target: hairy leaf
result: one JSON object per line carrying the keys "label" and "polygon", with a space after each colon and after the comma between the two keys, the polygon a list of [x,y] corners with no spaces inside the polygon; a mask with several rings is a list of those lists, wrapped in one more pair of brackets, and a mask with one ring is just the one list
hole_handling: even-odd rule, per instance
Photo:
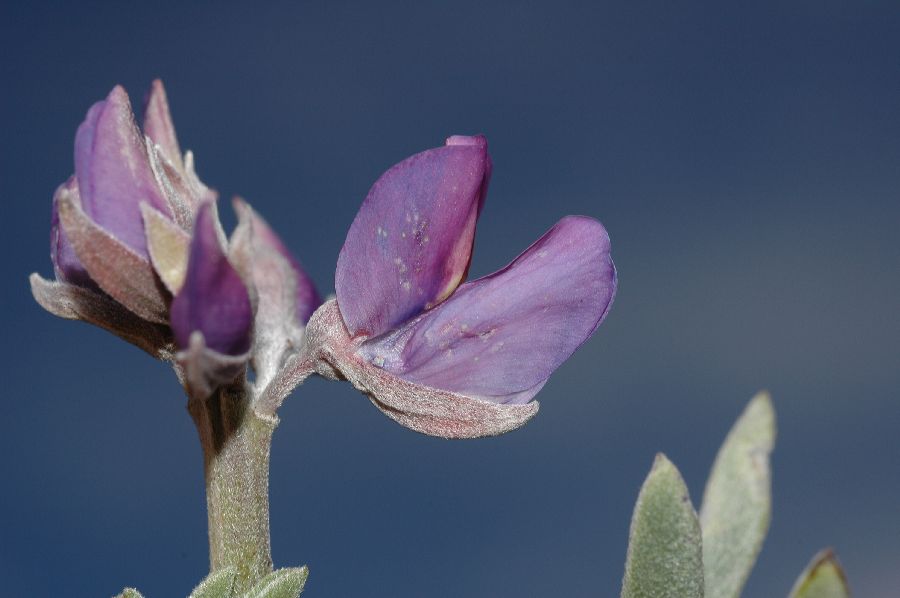
{"label": "hairy leaf", "polygon": [[302,567],[282,568],[267,575],[246,593],[245,598],[299,598],[308,576],[308,567]]}
{"label": "hairy leaf", "polygon": [[631,524],[628,552],[621,596],[625,598],[703,598],[704,592],[701,535],[699,523],[684,482],[676,467],[663,454],[658,454],[652,468],[639,493]]}
{"label": "hairy leaf", "polygon": [[769,459],[775,440],[775,416],[769,395],[762,392],[752,399],[729,433],[716,458],[705,490],[700,515],[703,540],[704,572],[707,598],[738,598],[759,553],[769,526],[771,511],[771,485]]}
{"label": "hairy leaf", "polygon": [[233,598],[235,579],[237,575],[237,569],[234,567],[227,567],[211,573],[194,589],[189,598]]}

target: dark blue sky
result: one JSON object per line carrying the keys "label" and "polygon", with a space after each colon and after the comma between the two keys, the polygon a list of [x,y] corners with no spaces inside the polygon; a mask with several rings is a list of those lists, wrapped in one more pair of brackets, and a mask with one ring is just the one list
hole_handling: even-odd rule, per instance
{"label": "dark blue sky", "polygon": [[150,598],[183,595],[204,574],[207,552],[200,449],[179,386],[168,369],[102,331],[52,317],[32,302],[26,282],[29,272],[52,273],[47,250],[52,189],[71,173],[73,134],[88,107],[121,82],[139,103],[152,77],[165,79],[182,146],[195,150],[201,177],[225,195],[241,194],[269,219],[308,268],[323,293],[332,293],[335,258],[361,199],[380,172],[411,153],[440,144],[449,133],[486,133],[496,168],[478,232],[472,274],[478,276],[504,265],[564,214],[587,214],[601,219],[610,232],[621,285],[613,311],[596,336],[557,372],[539,396],[542,411],[528,427],[501,438],[452,443],[417,435],[393,424],[346,384],[310,381],[286,400],[272,456],[272,527],[276,564],[310,564],[309,596],[476,597],[511,596],[615,596],[619,592],[632,504],[656,451],[663,450],[680,467],[697,502],[718,444],[747,400],[761,387],[772,390],[781,432],[774,458],[774,515],[771,531],[745,597],[783,596],[808,559],[822,546],[835,545],[858,596],[888,596],[900,586],[900,440],[900,12],[893,2],[694,3],[480,2],[268,4],[4,2],[0,8],[0,186],[2,197],[4,432],[0,437],[0,579],[6,596],[108,596],[135,584]]}

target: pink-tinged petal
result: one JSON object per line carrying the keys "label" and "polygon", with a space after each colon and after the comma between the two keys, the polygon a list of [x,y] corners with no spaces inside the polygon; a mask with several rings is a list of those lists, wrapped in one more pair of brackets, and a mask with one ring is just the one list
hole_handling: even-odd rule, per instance
{"label": "pink-tinged petal", "polygon": [[588,217],[568,217],[563,219],[505,268],[484,278],[462,285],[450,299],[398,331],[363,344],[360,351],[372,363],[409,381],[498,403],[525,403],[533,397],[548,378],[599,326],[611,306],[616,291],[616,272],[611,258],[608,234],[599,222]]}
{"label": "pink-tinged petal", "polygon": [[186,276],[181,289],[172,302],[170,310],[171,325],[178,346],[184,350],[188,349],[193,332],[199,332],[203,335],[205,347],[222,354],[235,356],[245,354],[250,348],[253,311],[247,287],[226,256],[217,228],[216,219],[212,203],[206,202],[199,210],[190,247],[190,252]]}
{"label": "pink-tinged petal", "polygon": [[[482,147],[487,151],[487,138],[483,135],[470,136],[458,135],[454,135],[446,138],[445,145],[450,146],[455,146],[457,145]],[[480,191],[478,202],[478,215],[480,215],[484,205],[493,168],[492,160],[489,153],[486,153],[485,173]]]}
{"label": "pink-tinged petal", "polygon": [[290,266],[296,278],[296,315],[298,323],[305,324],[314,311],[321,305],[322,301],[320,296],[316,290],[312,280],[305,271],[299,261],[292,254],[280,238],[262,217],[258,213],[247,206],[251,217],[254,243],[259,247],[274,251],[281,255]]}
{"label": "pink-tinged petal", "polygon": [[75,170],[84,211],[94,222],[142,256],[148,256],[140,208],[141,201],[171,217],[166,199],[152,171],[143,138],[137,128],[127,94],[121,86],[116,86],[105,99],[93,105],[76,133],[75,148]]}
{"label": "pink-tinged petal", "polygon": [[445,300],[463,280],[469,266],[477,216],[483,202],[490,170],[490,160],[485,139],[481,136],[470,143],[453,143],[417,154],[392,167],[374,184],[352,224],[338,259],[335,286],[341,313],[352,336],[377,336]]}
{"label": "pink-tinged petal", "polygon": [[358,340],[350,337],[334,299],[330,299],[316,311],[308,324],[308,353],[286,364],[284,377],[265,390],[259,407],[263,413],[273,413],[282,399],[294,385],[313,372],[330,379],[346,379],[368,396],[374,405],[386,415],[403,426],[425,434],[446,438],[472,438],[497,435],[511,431],[525,424],[537,413],[539,406],[537,402],[525,404],[499,404],[415,383],[401,378],[366,361],[357,352]]}
{"label": "pink-tinged petal", "polygon": [[90,277],[84,266],[78,258],[72,245],[61,226],[59,219],[59,201],[61,196],[70,196],[78,198],[78,188],[76,179],[73,175],[66,182],[59,186],[54,194],[51,218],[51,258],[57,279],[63,281],[86,288],[97,289],[97,285]]}
{"label": "pink-tinged petal", "polygon": [[160,147],[163,157],[180,170],[183,170],[183,162],[181,150],[177,139],[174,125],[171,116],[166,93],[161,80],[157,79],[151,84],[151,88],[145,99],[143,129],[145,134],[156,144]]}

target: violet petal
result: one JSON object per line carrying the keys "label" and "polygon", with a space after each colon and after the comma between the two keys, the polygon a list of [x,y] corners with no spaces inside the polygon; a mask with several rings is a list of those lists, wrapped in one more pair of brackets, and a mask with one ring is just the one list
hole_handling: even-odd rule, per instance
{"label": "violet petal", "polygon": [[122,86],[115,86],[106,99],[93,105],[77,131],[75,143],[75,167],[83,209],[88,216],[101,227],[145,258],[148,254],[139,204],[143,201],[171,218],[167,201],[151,169],[143,137],[138,131],[127,95]]}
{"label": "violet petal", "polygon": [[152,82],[150,90],[145,98],[143,128],[145,134],[156,144],[160,147],[163,156],[180,170],[183,170],[183,162],[181,150],[177,139],[174,125],[171,116],[166,93],[161,80],[157,79]]}
{"label": "violet petal", "polygon": [[182,350],[188,349],[192,333],[199,331],[205,339],[205,346],[219,353],[235,356],[246,353],[250,347],[253,312],[247,288],[237,272],[227,259],[218,231],[212,202],[202,204],[197,215],[193,237],[191,241],[187,272],[182,288],[172,301],[170,311],[171,325],[178,345]]}
{"label": "violet petal", "polygon": [[352,336],[378,336],[446,299],[464,278],[469,265],[477,217],[486,187],[490,162],[484,138],[472,138],[472,143],[460,143],[456,137],[451,144],[414,155],[389,169],[372,187],[351,226],[338,259],[335,286],[341,312]]}
{"label": "violet petal", "polygon": [[531,399],[550,375],[594,332],[609,310],[616,290],[616,272],[610,256],[609,238],[602,225],[590,217],[569,217],[563,219],[505,268],[484,278],[462,285],[449,300],[398,331],[363,344],[360,351],[371,362],[409,381],[499,403],[523,403]]}
{"label": "violet petal", "polygon": [[525,424],[537,413],[540,405],[536,402],[525,404],[499,404],[415,383],[401,378],[362,359],[357,350],[357,341],[350,338],[334,299],[325,302],[313,315],[307,328],[309,354],[297,359],[293,366],[284,368],[289,371],[288,378],[278,381],[275,396],[267,398],[277,407],[281,397],[310,373],[308,362],[315,361],[315,371],[326,378],[335,379],[339,376],[346,379],[367,395],[376,407],[393,420],[408,428],[425,434],[446,438],[471,438],[499,435],[513,430]]}
{"label": "violet petal", "polygon": [[288,262],[296,277],[296,315],[298,323],[305,325],[312,313],[322,304],[322,299],[316,290],[312,280],[303,268],[300,262],[292,254],[281,239],[258,213],[247,205],[252,221],[254,244],[260,247],[275,251],[279,254]]}

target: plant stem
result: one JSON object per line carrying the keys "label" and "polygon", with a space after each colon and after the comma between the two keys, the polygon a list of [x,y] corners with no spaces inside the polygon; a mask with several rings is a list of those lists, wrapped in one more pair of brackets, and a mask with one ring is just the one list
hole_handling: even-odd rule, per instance
{"label": "plant stem", "polygon": [[262,416],[254,412],[249,403],[246,383],[242,378],[231,385],[223,387],[206,400],[190,399],[188,407],[197,427],[204,454],[211,572],[234,565],[237,569],[236,594],[240,595],[266,574],[272,571],[269,519],[268,486],[271,437],[278,422],[277,418]]}

